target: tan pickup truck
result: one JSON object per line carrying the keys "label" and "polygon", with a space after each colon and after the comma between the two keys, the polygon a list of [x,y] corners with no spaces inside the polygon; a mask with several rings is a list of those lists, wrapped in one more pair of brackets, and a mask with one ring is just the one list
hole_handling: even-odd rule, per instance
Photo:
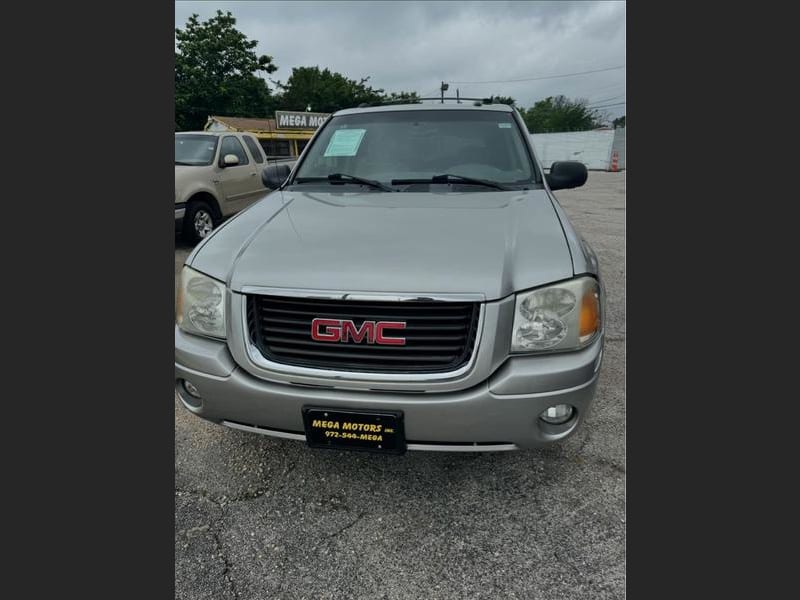
{"label": "tan pickup truck", "polygon": [[[267,191],[262,181],[261,173],[266,164],[275,164],[274,159],[266,159],[258,140],[252,134],[237,132],[203,132],[181,132],[175,134],[175,213],[176,231],[180,231],[188,242],[195,243],[204,238],[225,218],[238,212],[264,196]],[[278,164],[287,164],[291,169],[297,159],[278,159]]]}

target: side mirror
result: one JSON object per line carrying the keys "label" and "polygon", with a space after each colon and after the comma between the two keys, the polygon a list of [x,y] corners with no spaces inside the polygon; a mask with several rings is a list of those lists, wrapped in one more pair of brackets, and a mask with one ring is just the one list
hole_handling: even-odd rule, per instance
{"label": "side mirror", "polygon": [[263,169],[261,175],[262,181],[265,187],[272,190],[279,188],[287,178],[291,172],[291,169],[288,165],[283,164],[279,165],[269,165]]}
{"label": "side mirror", "polygon": [[223,158],[223,167],[235,166],[239,164],[239,160],[237,156],[233,154],[226,154]]}
{"label": "side mirror", "polygon": [[588,174],[586,167],[583,163],[576,161],[559,161],[552,164],[549,174],[544,175],[551,190],[567,189],[583,186],[587,180]]}

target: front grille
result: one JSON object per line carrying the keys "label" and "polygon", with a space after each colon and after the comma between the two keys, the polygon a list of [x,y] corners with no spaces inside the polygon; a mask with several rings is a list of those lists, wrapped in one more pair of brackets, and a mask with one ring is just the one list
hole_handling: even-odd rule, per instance
{"label": "front grille", "polygon": [[[480,304],[471,302],[419,301],[355,301],[247,295],[247,321],[251,340],[264,357],[274,362],[292,365],[348,371],[429,373],[453,371],[469,362],[475,345]],[[407,323],[403,331],[391,331],[391,337],[403,336],[406,340],[405,345],[387,345],[360,343],[325,342],[313,340],[311,336],[311,322],[315,318],[351,320],[358,329],[366,321],[401,321]]]}

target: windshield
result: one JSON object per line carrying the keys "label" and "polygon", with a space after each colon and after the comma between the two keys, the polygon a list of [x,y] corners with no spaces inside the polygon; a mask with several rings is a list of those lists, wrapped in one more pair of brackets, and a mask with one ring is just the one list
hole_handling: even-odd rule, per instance
{"label": "windshield", "polygon": [[182,134],[180,135],[175,135],[175,164],[197,166],[204,165],[209,165],[213,162],[216,151],[218,136],[197,134],[193,135]]}
{"label": "windshield", "polygon": [[[333,174],[344,174],[393,186],[403,192],[403,184],[416,185],[426,182],[466,185],[465,181],[457,181],[453,176],[498,183],[506,187],[523,186],[537,181],[533,166],[518,126],[511,113],[491,111],[463,110],[415,110],[390,112],[373,112],[333,117],[316,138],[296,174],[294,183],[324,179]],[[452,176],[431,182],[433,178],[445,174]],[[486,186],[475,190],[486,191]]]}

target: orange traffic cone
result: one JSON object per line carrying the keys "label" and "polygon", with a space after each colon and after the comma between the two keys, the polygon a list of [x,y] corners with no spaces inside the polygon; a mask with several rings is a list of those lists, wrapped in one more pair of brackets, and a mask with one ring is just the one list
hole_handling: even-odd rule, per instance
{"label": "orange traffic cone", "polygon": [[618,168],[618,153],[619,152],[615,151],[612,153],[611,166],[611,171],[616,173],[619,169]]}

